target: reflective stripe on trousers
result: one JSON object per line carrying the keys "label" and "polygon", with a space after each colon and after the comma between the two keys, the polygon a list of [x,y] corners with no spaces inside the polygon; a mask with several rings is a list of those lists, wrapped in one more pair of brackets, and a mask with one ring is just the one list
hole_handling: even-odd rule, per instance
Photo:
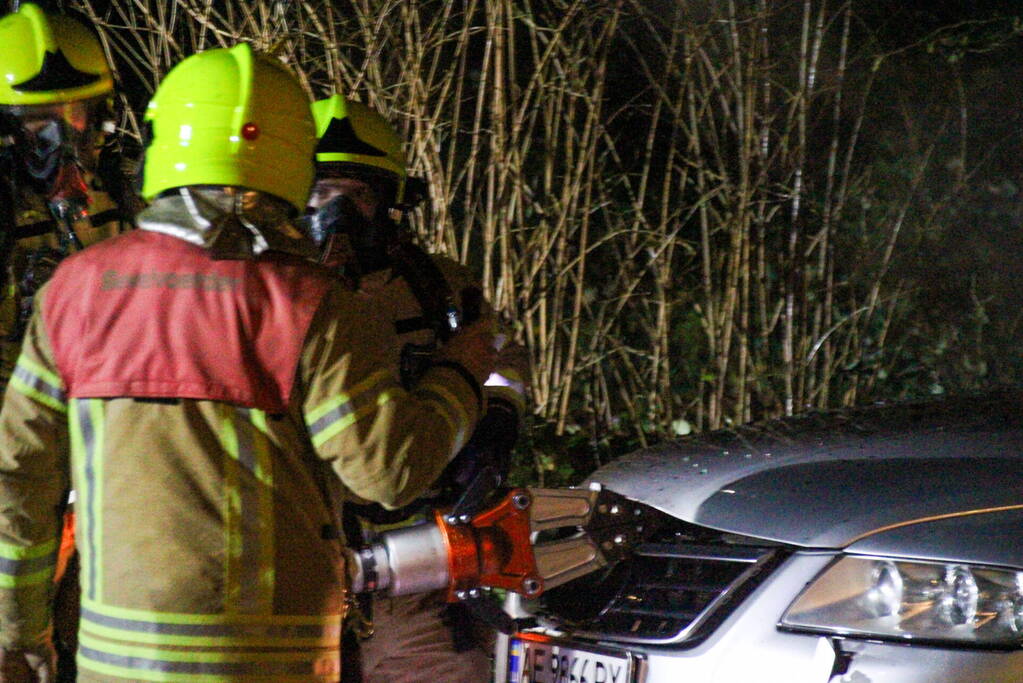
{"label": "reflective stripe on trousers", "polygon": [[340,669],[339,648],[342,615],[325,616],[167,613],[111,607],[83,598],[79,640],[78,664],[80,668],[105,675],[145,681],[227,681],[231,680],[318,681],[335,681]]}

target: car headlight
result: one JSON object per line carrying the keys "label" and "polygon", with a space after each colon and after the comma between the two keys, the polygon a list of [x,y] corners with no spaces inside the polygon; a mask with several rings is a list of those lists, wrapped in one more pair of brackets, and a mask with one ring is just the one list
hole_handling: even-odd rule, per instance
{"label": "car headlight", "polygon": [[1023,572],[958,563],[915,562],[892,559],[845,556],[830,565],[810,583],[785,612],[780,623],[781,628],[872,638],[950,642],[961,645],[1019,648],[1023,643]]}

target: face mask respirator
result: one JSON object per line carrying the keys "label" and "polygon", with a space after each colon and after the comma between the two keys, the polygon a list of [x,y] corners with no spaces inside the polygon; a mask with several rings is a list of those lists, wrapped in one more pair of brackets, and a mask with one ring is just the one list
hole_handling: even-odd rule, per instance
{"label": "face mask respirator", "polygon": [[[86,168],[91,167],[91,156],[94,139],[92,124],[100,115],[102,104],[94,101],[42,107],[13,108],[8,115],[15,125],[14,138],[15,156],[18,161],[17,175],[35,192],[45,198],[54,217],[65,226],[86,216],[89,202],[89,189],[85,177]],[[71,229],[61,234],[71,246],[80,249],[82,245]]]}
{"label": "face mask respirator", "polygon": [[391,265],[389,251],[397,236],[397,225],[385,215],[379,215],[370,221],[360,212],[353,201],[344,195],[339,195],[314,212],[301,219],[299,227],[309,235],[320,249],[320,262],[332,268],[343,268],[346,274],[356,276],[380,270]]}
{"label": "face mask respirator", "polygon": [[57,185],[61,179],[61,168],[70,165],[91,165],[91,148],[94,138],[90,128],[97,115],[96,105],[88,103],[72,103],[72,104],[37,112],[27,112],[18,117],[21,121],[18,145],[26,173],[39,193],[49,196],[59,189]]}

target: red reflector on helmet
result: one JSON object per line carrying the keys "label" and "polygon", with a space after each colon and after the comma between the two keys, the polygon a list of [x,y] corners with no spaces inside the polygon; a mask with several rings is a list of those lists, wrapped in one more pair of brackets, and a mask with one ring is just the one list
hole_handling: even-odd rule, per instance
{"label": "red reflector on helmet", "polygon": [[249,122],[243,125],[241,129],[241,134],[244,139],[251,141],[257,139],[261,132],[257,124]]}

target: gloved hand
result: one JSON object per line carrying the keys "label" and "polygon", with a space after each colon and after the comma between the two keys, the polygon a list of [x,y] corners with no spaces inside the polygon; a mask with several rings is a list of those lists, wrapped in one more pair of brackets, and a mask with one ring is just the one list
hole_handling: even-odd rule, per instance
{"label": "gloved hand", "polygon": [[526,387],[530,384],[531,371],[529,354],[526,347],[514,341],[509,341],[500,348],[498,362],[498,372],[509,377],[514,377]]}
{"label": "gloved hand", "polygon": [[507,478],[510,469],[512,452],[518,437],[518,416],[514,407],[501,399],[491,399],[488,403],[487,412],[481,420],[466,446],[455,456],[445,471],[445,483],[450,483],[456,491],[463,490],[471,484],[481,471],[489,467],[495,480],[493,485],[498,486]]}
{"label": "gloved hand", "polygon": [[0,648],[0,683],[53,683],[56,679],[56,653],[51,643],[48,641],[34,648],[30,649],[6,649]]}
{"label": "gloved hand", "polygon": [[495,369],[485,382],[485,392],[490,400],[499,398],[512,404],[519,415],[525,414],[526,410],[530,378],[529,356],[526,348],[513,341],[501,346]]}
{"label": "gloved hand", "polygon": [[495,366],[498,351],[495,347],[495,317],[491,314],[486,314],[471,324],[464,327],[449,340],[438,354],[437,360],[452,361],[462,366],[473,376],[481,388]]}
{"label": "gloved hand", "polygon": [[441,496],[435,501],[442,505],[455,505],[452,514],[475,514],[491,494],[501,486],[507,478],[511,467],[512,451],[518,436],[518,414],[514,407],[503,400],[491,398],[488,402],[488,410],[477,426],[469,442],[446,467],[439,480]]}

